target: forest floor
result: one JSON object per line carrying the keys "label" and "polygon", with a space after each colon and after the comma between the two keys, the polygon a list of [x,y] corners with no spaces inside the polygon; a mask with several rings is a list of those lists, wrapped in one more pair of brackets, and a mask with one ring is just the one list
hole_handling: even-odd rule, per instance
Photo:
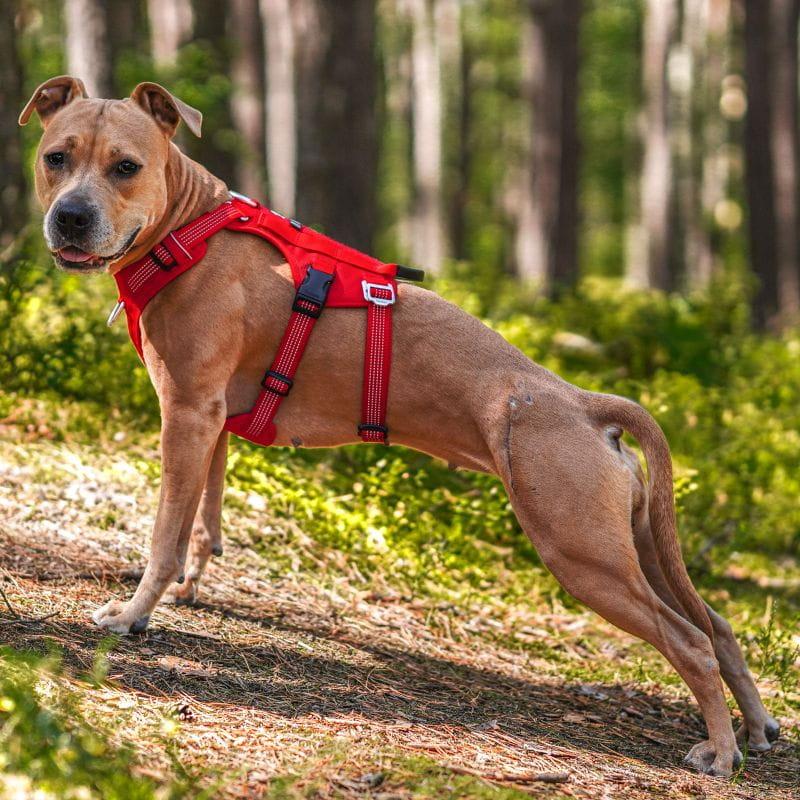
{"label": "forest floor", "polygon": [[[680,765],[685,752],[706,734],[689,692],[653,651],[585,611],[565,606],[455,604],[413,593],[374,574],[367,579],[337,553],[295,536],[318,568],[275,571],[266,554],[237,532],[259,527],[268,538],[282,525],[303,525],[272,518],[263,503],[229,489],[225,521],[225,554],[210,565],[197,607],[159,606],[147,634],[108,638],[91,623],[90,612],[111,597],[131,594],[142,568],[157,499],[157,480],[145,463],[154,452],[154,442],[54,440],[45,427],[13,428],[13,421],[0,430],[0,580],[9,604],[0,608],[0,643],[44,653],[54,645],[63,652],[64,669],[58,678],[79,700],[82,713],[135,747],[135,772],[167,783],[177,771],[193,776],[215,797],[502,798],[691,798],[789,800],[800,793],[800,715],[797,704],[778,703],[779,689],[771,678],[758,682],[772,711],[780,717],[784,734],[771,753],[750,756],[732,782],[699,776]],[[86,678],[97,672],[98,647],[107,654],[102,681]]]}

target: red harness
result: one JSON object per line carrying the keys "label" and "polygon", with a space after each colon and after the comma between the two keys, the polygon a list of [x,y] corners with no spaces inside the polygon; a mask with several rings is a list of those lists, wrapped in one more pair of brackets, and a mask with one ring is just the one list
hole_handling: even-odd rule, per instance
{"label": "red harness", "polygon": [[396,277],[420,280],[424,273],[400,265],[384,263],[336,241],[237,194],[228,201],[170,234],[140,260],[124,268],[115,275],[119,291],[119,302],[110,323],[124,304],[131,340],[142,358],[140,317],[147,304],[163,288],[201,260],[207,252],[207,240],[222,229],[254,234],[267,240],[283,254],[291,268],[296,290],[291,315],[276,355],[261,384],[262,389],[251,411],[227,418],[225,429],[261,445],[271,445],[277,435],[274,420],[281,403],[291,390],[294,376],[315,324],[325,306],[343,308],[368,307],[362,398],[362,419],[357,431],[364,441],[388,443],[386,412],[392,348],[392,309],[397,293]]}

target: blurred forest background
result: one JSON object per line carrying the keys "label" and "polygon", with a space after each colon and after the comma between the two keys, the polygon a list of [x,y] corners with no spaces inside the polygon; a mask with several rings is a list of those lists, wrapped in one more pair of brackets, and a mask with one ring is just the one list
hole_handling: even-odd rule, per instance
{"label": "blurred forest background", "polygon": [[[66,548],[58,531],[77,526],[88,542],[117,527],[129,560],[144,559],[147,524],[127,519],[106,487],[134,484],[117,463],[122,458],[139,477],[134,505],[155,493],[158,404],[121,324],[107,331],[104,319],[115,298],[112,280],[58,274],[44,248],[30,175],[40,126],[17,127],[18,113],[40,81],[64,72],[83,78],[92,95],[124,98],[139,81],[156,80],[205,114],[201,140],[181,130],[178,144],[235,188],[382,258],[425,268],[429,286],[481,318],[536,360],[583,387],[626,395],[643,403],[663,427],[674,451],[680,531],[691,573],[714,603],[731,617],[770,700],[797,743],[800,669],[800,223],[798,111],[798,0],[139,0],[0,0],[0,495],[10,516],[0,519],[0,536]],[[441,603],[454,610],[435,635],[483,637],[482,645],[533,654],[578,680],[640,681],[647,670],[658,693],[665,669],[643,655],[636,668],[593,649],[584,678],[572,656],[523,634],[579,613],[541,567],[493,478],[460,473],[402,448],[348,448],[329,452],[261,450],[238,440],[231,452],[226,536],[248,553],[247,572],[277,583],[287,574],[310,585],[387,586],[430,605],[434,628]],[[24,772],[45,747],[21,725],[14,765]],[[31,609],[42,586],[22,583],[12,602]],[[458,612],[490,621],[454,634]],[[554,612],[545,622],[529,622],[544,607]],[[170,617],[173,627],[193,618]]]}
{"label": "blurred forest background", "polygon": [[757,326],[778,327],[794,321],[800,307],[798,222],[797,35],[799,4],[790,0],[351,0],[342,3],[319,0],[159,0],[132,2],[3,0],[0,147],[5,172],[0,237],[7,245],[28,218],[28,169],[35,125],[21,141],[14,122],[16,113],[38,82],[58,72],[79,75],[94,96],[124,97],[139,79],[158,79],[206,115],[202,141],[182,140],[184,147],[228,183],[359,247],[417,263],[438,274],[449,264],[468,264],[469,279],[488,292],[506,275],[554,293],[588,275],[621,276],[631,286],[689,293],[719,283],[744,282]]}

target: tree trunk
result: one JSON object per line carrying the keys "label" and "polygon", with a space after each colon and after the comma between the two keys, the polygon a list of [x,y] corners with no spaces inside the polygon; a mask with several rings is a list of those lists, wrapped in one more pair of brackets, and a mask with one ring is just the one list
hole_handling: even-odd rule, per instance
{"label": "tree trunk", "polygon": [[687,285],[698,287],[706,284],[710,275],[711,250],[701,203],[702,172],[705,144],[703,135],[706,115],[718,119],[717,103],[712,103],[710,115],[706,102],[707,74],[707,57],[709,53],[708,7],[710,0],[683,0],[683,9],[680,41],[675,43],[669,56],[672,91],[675,113],[671,121],[676,176],[675,180],[682,244],[682,262],[676,265],[683,268]]}
{"label": "tree trunk", "polygon": [[745,0],[745,68],[747,91],[747,111],[745,122],[746,187],[751,265],[759,281],[754,307],[756,322],[761,327],[766,326],[778,310],[777,262],[776,242],[774,237],[775,222],[772,150],[765,144],[771,140],[772,103],[768,89],[770,72],[770,17],[768,4],[762,0]]}
{"label": "tree trunk", "polygon": [[667,60],[675,24],[677,8],[676,0],[647,0],[643,44],[643,72],[645,101],[644,152],[640,193],[640,221],[633,250],[629,255],[627,278],[632,285],[644,288],[668,289],[670,285],[669,257],[670,249],[670,211],[672,192],[672,164],[669,133],[669,96],[667,76]]}
{"label": "tree trunk", "polygon": [[707,52],[703,74],[705,86],[704,99],[705,116],[702,135],[702,172],[700,192],[700,204],[702,216],[705,222],[704,237],[697,263],[689,266],[689,286],[706,287],[718,268],[719,253],[713,235],[713,221],[718,204],[726,198],[729,175],[729,157],[725,151],[728,140],[728,126],[722,115],[718,113],[724,80],[728,70],[728,54],[730,46],[731,0],[707,0]]}
{"label": "tree trunk", "polygon": [[754,304],[754,314],[757,324],[762,327],[778,328],[789,323],[797,316],[800,299],[798,287],[797,194],[798,161],[797,120],[797,44],[798,0],[744,0],[745,16],[745,67],[748,103],[745,126],[746,183],[751,263],[759,284]]}
{"label": "tree trunk", "polygon": [[412,49],[413,131],[412,153],[414,185],[411,254],[415,263],[422,264],[434,274],[440,272],[445,255],[444,226],[442,203],[442,87],[438,45],[435,31],[433,0],[406,0],[413,27]]}
{"label": "tree trunk", "polygon": [[[229,142],[231,122],[227,102],[205,108],[205,115],[203,136],[199,139],[190,135],[185,129],[181,133],[181,143],[192,158],[201,163],[212,173],[231,186],[236,182],[236,159]],[[229,44],[226,35],[228,24],[228,15],[232,7],[231,3],[222,3],[217,0],[193,0],[193,28],[191,32],[191,42],[200,46],[209,56],[208,76],[218,73],[226,75],[230,72]]]}
{"label": "tree trunk", "polygon": [[781,325],[795,322],[800,311],[800,274],[798,270],[798,226],[800,219],[798,212],[798,186],[800,150],[798,136],[798,22],[800,15],[800,0],[772,0],[771,41],[771,58],[772,129],[769,144],[773,158],[774,174],[778,304]]}
{"label": "tree trunk", "polygon": [[174,66],[180,46],[188,40],[191,34],[193,26],[193,14],[190,0],[148,0],[147,6],[150,23],[150,39],[152,56],[157,67]]}
{"label": "tree trunk", "polygon": [[294,0],[292,7],[295,41],[303,41],[303,47],[295,49],[297,112],[297,214],[304,223],[318,226],[326,233],[354,247],[370,250],[375,229],[378,127],[376,117],[377,66],[375,52],[376,17],[374,0],[353,0],[346,4],[332,0]]}
{"label": "tree trunk", "polygon": [[233,94],[231,100],[231,111],[234,124],[241,140],[241,151],[236,163],[237,190],[255,198],[264,198],[263,164],[264,140],[263,78],[264,74],[262,40],[258,0],[233,0],[230,4],[230,38],[235,48],[232,58],[231,72],[233,83]]}
{"label": "tree trunk", "polygon": [[3,175],[0,184],[0,249],[4,248],[15,238],[26,221],[27,211],[26,183],[23,160],[20,129],[17,123],[17,116],[24,103],[22,83],[22,66],[17,46],[18,34],[15,28],[14,2],[2,0],[0,4],[0,162],[3,166]]}
{"label": "tree trunk", "polygon": [[132,87],[118,82],[119,65],[123,58],[133,53],[141,53],[149,48],[146,10],[142,5],[124,0],[107,0],[104,4],[106,15],[106,25],[111,62],[111,71],[113,86],[113,97],[124,97]]}
{"label": "tree trunk", "polygon": [[104,4],[95,0],[66,0],[64,5],[66,29],[66,58],[68,72],[74,76],[82,79],[90,96],[107,98],[112,96],[111,64],[108,45],[106,19]]}
{"label": "tree trunk", "polygon": [[466,39],[460,47],[459,58],[460,78],[459,82],[460,92],[458,111],[457,154],[455,185],[451,207],[451,232],[450,236],[453,258],[464,261],[467,257],[467,209],[469,197],[469,187],[472,162],[472,149],[470,139],[472,116],[472,70],[474,58],[472,47]]}
{"label": "tree trunk", "polygon": [[260,0],[264,37],[266,102],[265,107],[266,150],[270,205],[288,216],[295,213],[295,203],[297,155],[297,135],[296,104],[294,78],[294,35],[289,0]]}
{"label": "tree trunk", "polygon": [[545,289],[574,282],[577,272],[578,172],[580,144],[578,136],[577,114],[579,53],[579,30],[582,7],[582,0],[528,0],[528,15],[524,23],[522,48],[523,60],[522,92],[528,109],[531,138],[523,169],[515,243],[515,259],[518,276]]}

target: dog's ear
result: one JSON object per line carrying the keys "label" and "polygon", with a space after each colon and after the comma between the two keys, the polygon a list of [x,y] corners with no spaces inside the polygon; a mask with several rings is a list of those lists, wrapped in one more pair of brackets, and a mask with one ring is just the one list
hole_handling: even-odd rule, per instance
{"label": "dog's ear", "polygon": [[84,98],[88,96],[83,82],[79,79],[69,76],[59,76],[50,79],[39,86],[35,91],[21,113],[18,120],[20,125],[26,125],[34,111],[38,114],[43,126],[47,127],[55,113],[76,99]]}
{"label": "dog's ear", "polygon": [[201,134],[202,113],[185,103],[157,83],[145,82],[136,86],[131,95],[131,99],[153,117],[158,125],[172,138],[179,122],[183,120],[194,135],[200,138]]}

